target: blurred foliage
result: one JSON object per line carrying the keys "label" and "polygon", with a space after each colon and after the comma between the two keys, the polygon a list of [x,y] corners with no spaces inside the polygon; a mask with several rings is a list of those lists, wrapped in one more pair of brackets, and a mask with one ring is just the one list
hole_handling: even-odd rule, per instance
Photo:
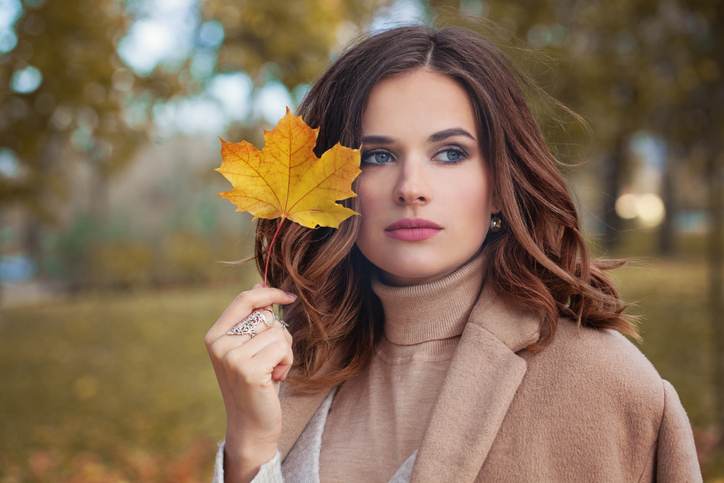
{"label": "blurred foliage", "polygon": [[[710,146],[723,134],[722,112],[712,100],[724,100],[724,73],[721,69],[721,54],[724,43],[724,33],[720,28],[724,14],[715,1],[690,1],[620,0],[604,2],[580,2],[549,0],[525,5],[513,2],[491,1],[473,12],[459,5],[478,3],[447,0],[430,0],[430,10],[438,25],[458,24],[471,28],[496,41],[517,66],[531,75],[550,94],[583,115],[591,123],[595,133],[592,139],[598,151],[607,151],[622,133],[633,134],[636,130],[645,129],[664,136],[668,142],[691,149],[695,146]],[[558,138],[570,139],[571,119],[561,125],[562,118],[549,112],[541,118],[552,135],[558,127]],[[547,104],[545,96],[541,99],[532,92],[530,102]]]}
{"label": "blurred foliage", "polygon": [[207,240],[191,232],[179,232],[170,234],[164,238],[163,248],[162,267],[157,267],[161,273],[165,274],[170,280],[181,283],[208,282],[210,277],[210,268],[214,262],[210,245]]}
{"label": "blurred foliage", "polygon": [[223,72],[242,70],[251,76],[257,86],[271,79],[279,80],[291,90],[301,84],[311,83],[327,67],[334,52],[355,35],[362,32],[379,8],[390,4],[392,0],[301,0],[292,2],[278,1],[265,1],[245,2],[243,10],[235,0],[207,0],[202,3],[203,18],[219,21],[224,27],[224,42],[219,50],[218,71]]}
{"label": "blurred foliage", "polygon": [[133,240],[115,240],[91,245],[88,255],[89,264],[91,268],[87,280],[90,285],[95,287],[126,288],[147,285],[152,274],[150,269],[153,258],[152,248],[146,243]]}
{"label": "blurred foliage", "polygon": [[116,49],[118,42],[128,29],[130,22],[121,2],[98,2],[90,0],[80,0],[71,2],[24,2],[22,14],[16,24],[17,46],[0,57],[0,83],[8,86],[14,73],[31,65],[42,74],[42,82],[37,89],[29,93],[12,91],[0,97],[0,147],[9,148],[20,162],[20,176],[12,178],[0,176],[0,207],[13,203],[22,203],[33,216],[45,221],[55,220],[58,202],[68,198],[67,164],[73,153],[91,166],[101,187],[99,196],[103,197],[103,186],[108,178],[124,167],[138,147],[148,139],[150,117],[139,117],[135,124],[124,117],[124,108],[134,100],[151,97],[167,97],[183,90],[178,77],[159,70],[146,77],[138,76],[121,62]]}
{"label": "blurred foliage", "polygon": [[185,284],[217,284],[238,282],[240,275],[253,264],[231,266],[220,262],[238,259],[238,253],[251,253],[251,241],[240,239],[239,235],[220,230],[206,235],[194,231],[182,229],[160,233],[152,233],[142,236],[124,232],[116,233],[111,225],[101,224],[92,217],[79,215],[69,229],[46,237],[46,250],[52,255],[46,259],[46,271],[53,278],[67,283],[69,291],[73,293],[90,290],[126,290]]}

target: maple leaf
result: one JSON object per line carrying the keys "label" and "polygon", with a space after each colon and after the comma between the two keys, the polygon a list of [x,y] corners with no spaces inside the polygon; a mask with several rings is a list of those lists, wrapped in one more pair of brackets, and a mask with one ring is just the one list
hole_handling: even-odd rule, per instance
{"label": "maple leaf", "polygon": [[214,170],[221,173],[232,185],[233,190],[217,194],[237,206],[236,211],[248,211],[256,218],[287,218],[305,227],[312,228],[323,226],[338,228],[340,223],[348,217],[361,214],[334,201],[358,196],[351,188],[352,181],[360,174],[360,150],[346,147],[338,143],[317,158],[314,152],[319,129],[308,126],[300,116],[292,114],[287,105],[285,115],[271,131],[264,130],[264,146],[261,151],[245,140],[235,143],[228,142],[221,138],[222,165]]}

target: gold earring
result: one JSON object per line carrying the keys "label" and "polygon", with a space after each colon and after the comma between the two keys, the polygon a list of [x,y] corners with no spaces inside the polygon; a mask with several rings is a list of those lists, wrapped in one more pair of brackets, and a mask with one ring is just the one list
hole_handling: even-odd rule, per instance
{"label": "gold earring", "polygon": [[498,232],[502,229],[503,223],[502,217],[498,214],[493,214],[491,218],[490,227],[490,231],[494,232]]}

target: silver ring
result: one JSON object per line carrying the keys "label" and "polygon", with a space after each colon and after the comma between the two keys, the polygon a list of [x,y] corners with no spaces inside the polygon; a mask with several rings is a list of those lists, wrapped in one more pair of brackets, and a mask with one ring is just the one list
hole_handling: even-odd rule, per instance
{"label": "silver ring", "polygon": [[[274,320],[278,320],[271,309],[265,308],[263,309],[258,309],[253,311],[246,317],[226,332],[227,335],[249,335],[251,339],[258,334],[257,328],[259,328],[262,323],[270,327],[273,325]],[[265,310],[271,312],[273,317],[271,321],[267,321],[267,319],[262,312]]]}

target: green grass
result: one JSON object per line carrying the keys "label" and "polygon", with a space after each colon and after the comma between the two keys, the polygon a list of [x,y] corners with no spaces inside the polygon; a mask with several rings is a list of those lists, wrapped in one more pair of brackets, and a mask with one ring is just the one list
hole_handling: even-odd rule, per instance
{"label": "green grass", "polygon": [[203,341],[204,334],[238,291],[246,287],[215,289],[175,290],[169,292],[87,297],[75,302],[57,303],[3,311],[0,320],[0,372],[4,394],[0,401],[3,422],[0,431],[0,481],[50,481],[70,481],[71,476],[80,477],[80,481],[206,481],[210,480],[216,440],[223,438],[225,418],[221,397]]}
{"label": "green grass", "polygon": [[[216,442],[224,436],[225,413],[218,388],[203,342],[203,335],[237,292],[253,285],[252,281],[232,287],[86,296],[79,300],[3,310],[0,314],[0,374],[3,390],[0,406],[4,424],[0,425],[0,482],[65,481],[210,481]],[[638,301],[632,312],[646,315],[642,325],[644,342],[640,347],[666,379],[676,387],[695,428],[709,478],[722,474],[721,458],[714,459],[706,450],[708,429],[713,422],[710,361],[710,325],[706,309],[706,268],[702,261],[665,262],[652,260],[611,272],[626,301]]]}

